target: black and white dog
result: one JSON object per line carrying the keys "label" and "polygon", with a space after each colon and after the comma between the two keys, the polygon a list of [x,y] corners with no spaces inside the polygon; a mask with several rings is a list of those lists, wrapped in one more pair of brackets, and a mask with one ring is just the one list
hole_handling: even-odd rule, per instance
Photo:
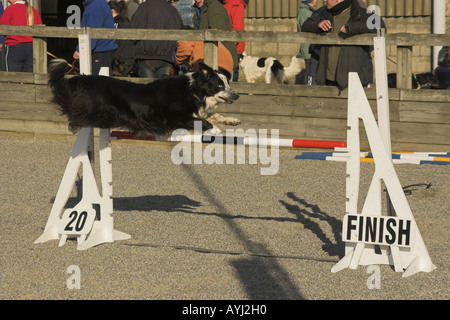
{"label": "black and white dog", "polygon": [[82,75],[66,79],[67,61],[60,59],[54,59],[51,64],[49,70],[49,84],[52,90],[54,102],[58,105],[63,114],[67,116],[69,121],[69,127],[74,133],[81,127],[114,128],[127,129],[137,136],[147,136],[156,135],[167,136],[177,129],[193,130],[195,120],[202,121],[202,129],[207,130],[213,128],[215,124],[238,125],[240,121],[234,118],[226,117],[212,112],[219,103],[231,104],[240,97],[230,88],[227,77],[204,64],[200,64],[198,72],[181,76],[169,77],[146,84],[139,84],[104,76]]}
{"label": "black and white dog", "polygon": [[[437,77],[437,76],[430,72],[426,72],[428,73],[413,74],[412,77],[412,89],[439,89],[439,81]],[[392,74],[388,74],[388,87],[391,88],[397,88],[397,74],[395,73],[390,73]]]}
{"label": "black and white dog", "polygon": [[264,79],[265,84],[270,84],[276,81],[280,84],[284,83],[288,79],[293,78],[300,73],[302,69],[300,64],[300,60],[295,57],[292,57],[290,67],[284,67],[279,60],[272,57],[262,58],[251,56],[244,53],[241,61],[240,62],[240,66],[248,83],[255,83],[259,78]]}

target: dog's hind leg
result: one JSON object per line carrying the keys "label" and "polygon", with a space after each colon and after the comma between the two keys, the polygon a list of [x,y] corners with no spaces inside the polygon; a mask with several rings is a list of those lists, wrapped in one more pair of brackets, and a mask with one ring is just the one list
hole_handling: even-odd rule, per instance
{"label": "dog's hind leg", "polygon": [[76,126],[69,123],[68,128],[68,130],[74,134],[78,134],[78,133],[81,129],[81,127],[80,126]]}

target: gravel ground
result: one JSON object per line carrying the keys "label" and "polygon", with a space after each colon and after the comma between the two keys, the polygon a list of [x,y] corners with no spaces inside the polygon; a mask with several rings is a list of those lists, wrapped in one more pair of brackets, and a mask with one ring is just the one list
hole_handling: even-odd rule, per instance
{"label": "gravel ground", "polygon": [[[73,145],[72,141],[47,140],[0,137],[0,299],[209,299],[298,299],[321,300],[348,299],[449,299],[449,233],[450,221],[448,216],[450,185],[448,166],[417,165],[395,165],[402,186],[432,183],[430,189],[421,185],[408,188],[407,198],[436,270],[404,278],[387,265],[380,265],[381,289],[369,289],[367,282],[370,276],[367,266],[359,266],[356,270],[346,269],[333,275],[330,271],[343,255],[344,245],[341,240],[342,219],[345,213],[345,164],[336,162],[295,160],[299,150],[280,150],[279,174],[272,176],[260,176],[260,169],[268,165],[174,165],[170,159],[172,147],[167,145],[116,143],[112,144],[113,162],[114,225],[117,230],[130,234],[132,239],[103,244],[81,252],[76,249],[76,241],[69,241],[60,248],[56,240],[37,245],[32,243],[41,235],[47,220]],[[374,164],[363,163],[361,169],[361,201],[363,201],[373,174]],[[80,271],[80,289],[68,289],[69,266],[78,266]]]}

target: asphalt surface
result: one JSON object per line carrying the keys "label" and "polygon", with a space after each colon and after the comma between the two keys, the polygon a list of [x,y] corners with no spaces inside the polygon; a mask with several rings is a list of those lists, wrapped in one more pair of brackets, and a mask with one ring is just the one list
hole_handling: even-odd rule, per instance
{"label": "asphalt surface", "polygon": [[[279,169],[277,175],[261,176],[260,169],[269,166],[264,164],[176,165],[171,160],[172,145],[145,143],[112,143],[114,215],[114,229],[130,234],[132,239],[104,244],[79,252],[73,239],[60,248],[57,240],[36,244],[32,243],[42,234],[73,146],[73,141],[0,137],[0,299],[131,299],[180,300],[253,299],[263,300],[292,299],[301,300],[370,299],[428,299],[449,300],[449,205],[450,183],[448,166],[395,164],[402,187],[406,187],[408,201],[436,270],[404,278],[389,265],[379,265],[380,288],[369,288],[372,274],[366,265],[332,274],[331,269],[344,254],[344,245],[341,240],[342,220],[345,213],[345,163],[294,159],[300,150],[286,149],[279,151]],[[374,164],[363,163],[361,167],[360,207],[364,199],[373,174]],[[70,284],[79,283],[79,289],[72,289]],[[79,275],[78,281],[72,282],[72,275]],[[75,203],[74,192],[68,202]],[[79,272],[72,273],[73,265]]]}

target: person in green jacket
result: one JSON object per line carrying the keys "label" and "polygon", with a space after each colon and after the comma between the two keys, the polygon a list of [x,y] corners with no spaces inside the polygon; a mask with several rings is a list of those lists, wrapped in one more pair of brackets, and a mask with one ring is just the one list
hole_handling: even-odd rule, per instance
{"label": "person in green jacket", "polygon": [[[296,57],[305,60],[305,76],[304,83],[310,85],[315,85],[314,77],[315,73],[313,69],[317,68],[317,64],[312,63],[311,59],[311,55],[309,51],[310,47],[310,43],[304,43],[300,45],[300,50]],[[317,0],[301,0],[300,6],[297,18],[297,31],[301,33],[301,27],[306,20],[316,11],[316,7]]]}
{"label": "person in green jacket", "polygon": [[[223,5],[217,0],[195,0],[195,3],[193,7],[195,11],[193,18],[193,23],[194,29],[217,29],[221,30],[232,31],[232,25],[227,11]],[[233,69],[238,67],[239,63],[237,57],[237,48],[235,42],[223,42],[223,44],[231,54],[233,58]]]}

